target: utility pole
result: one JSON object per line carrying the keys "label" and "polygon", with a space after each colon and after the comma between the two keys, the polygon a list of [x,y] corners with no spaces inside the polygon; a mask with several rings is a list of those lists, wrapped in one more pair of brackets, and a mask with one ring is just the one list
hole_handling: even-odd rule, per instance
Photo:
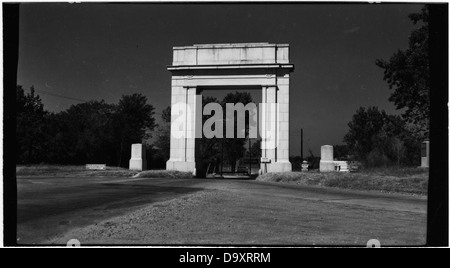
{"label": "utility pole", "polygon": [[252,162],[251,164],[252,160],[251,146],[251,142],[250,137],[248,137],[249,145],[249,152],[248,150],[249,154],[249,159],[250,157],[249,164],[249,175],[251,175],[251,166]]}
{"label": "utility pole", "polygon": [[303,128],[301,128],[301,161],[303,161],[304,160],[303,155]]}
{"label": "utility pole", "polygon": [[223,165],[224,161],[223,157],[224,151],[224,138],[222,138],[221,149],[221,176],[223,176]]}

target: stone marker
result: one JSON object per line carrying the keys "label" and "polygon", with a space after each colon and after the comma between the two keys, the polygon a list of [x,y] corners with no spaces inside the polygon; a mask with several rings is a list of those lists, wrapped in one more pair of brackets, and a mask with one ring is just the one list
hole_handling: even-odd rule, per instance
{"label": "stone marker", "polygon": [[429,141],[424,141],[421,145],[421,168],[429,168]]}
{"label": "stone marker", "polygon": [[129,164],[129,169],[132,170],[140,170],[138,171],[146,170],[147,165],[146,160],[146,153],[145,146],[141,144],[132,144],[132,148],[131,157]]}
{"label": "stone marker", "polygon": [[343,172],[350,172],[348,165],[348,162],[346,161],[334,161],[335,165],[335,167],[336,171]]}
{"label": "stone marker", "polygon": [[333,157],[333,146],[329,145],[325,145],[321,146],[321,157],[320,164],[319,168],[320,172],[326,172],[335,171],[335,163]]}
{"label": "stone marker", "polygon": [[106,164],[86,164],[86,169],[91,170],[106,170]]}

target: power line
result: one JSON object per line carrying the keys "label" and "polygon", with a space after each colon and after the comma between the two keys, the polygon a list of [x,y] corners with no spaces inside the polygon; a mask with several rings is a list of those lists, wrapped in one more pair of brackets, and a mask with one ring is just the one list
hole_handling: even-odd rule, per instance
{"label": "power line", "polygon": [[[88,101],[72,97],[68,96],[60,95],[61,94],[52,93],[44,91],[38,90],[33,90],[36,92],[43,94],[49,95],[51,96],[63,98],[77,101],[82,102],[88,102]],[[31,89],[27,89],[25,90],[30,90],[31,92]]]}

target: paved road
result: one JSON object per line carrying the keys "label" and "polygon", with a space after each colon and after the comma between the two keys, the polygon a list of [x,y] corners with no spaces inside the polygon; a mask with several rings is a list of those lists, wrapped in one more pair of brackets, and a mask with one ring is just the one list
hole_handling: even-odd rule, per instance
{"label": "paved road", "polygon": [[236,193],[242,196],[251,196],[262,202],[270,202],[276,199],[279,207],[283,202],[296,203],[309,202],[320,204],[324,204],[329,208],[340,205],[357,209],[363,209],[381,211],[387,211],[392,214],[399,213],[410,213],[420,218],[419,224],[423,225],[426,213],[426,198],[401,195],[362,192],[324,188],[241,180],[193,179],[154,179],[136,178],[60,177],[53,178],[43,177],[18,177],[18,242],[26,244],[42,242],[75,228],[96,224],[100,221],[119,215],[124,215],[153,203],[180,198],[186,195],[206,190],[215,190]]}

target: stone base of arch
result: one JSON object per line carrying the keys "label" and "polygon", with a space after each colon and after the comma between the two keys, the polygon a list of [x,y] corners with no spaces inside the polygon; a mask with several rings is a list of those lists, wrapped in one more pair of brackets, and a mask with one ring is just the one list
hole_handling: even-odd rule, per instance
{"label": "stone base of arch", "polygon": [[185,172],[189,172],[194,174],[192,175],[196,175],[196,162],[194,161],[186,161],[172,160],[168,160],[166,163],[166,170],[175,170]]}
{"label": "stone base of arch", "polygon": [[[291,163],[287,161],[288,162],[279,162],[271,163],[267,164],[267,172],[272,172],[270,173],[279,172],[288,172],[292,171],[292,165]],[[262,163],[261,165],[263,165]]]}

